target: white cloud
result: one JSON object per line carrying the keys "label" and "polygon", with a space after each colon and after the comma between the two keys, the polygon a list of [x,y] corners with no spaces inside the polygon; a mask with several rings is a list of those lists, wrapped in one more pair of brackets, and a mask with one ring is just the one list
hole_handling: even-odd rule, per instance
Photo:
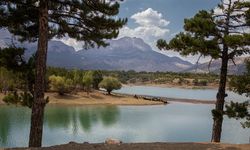
{"label": "white cloud", "polygon": [[159,13],[151,8],[149,8],[144,11],[137,13],[131,16],[131,18],[135,20],[135,22],[142,26],[149,26],[147,27],[154,26],[159,26],[163,27],[167,26],[170,22],[162,18],[162,14],[160,13]]}
{"label": "white cloud", "polygon": [[142,38],[145,42],[149,44],[154,48],[155,48],[155,44],[156,42],[159,38],[163,38],[169,31],[169,29],[167,29],[168,24],[170,23],[168,20],[164,19],[162,14],[156,11],[151,8],[149,8],[145,10],[137,13],[131,16],[131,20],[132,18],[138,25],[137,27],[133,28],[126,26],[120,30],[120,32],[119,37],[123,37],[126,36],[131,37],[135,37]]}
{"label": "white cloud", "polygon": [[60,41],[66,44],[66,45],[73,46],[75,50],[78,50],[76,51],[83,49],[84,42],[81,42],[76,40],[72,38],[70,38],[67,36],[61,39],[57,39],[55,38],[52,40]]}

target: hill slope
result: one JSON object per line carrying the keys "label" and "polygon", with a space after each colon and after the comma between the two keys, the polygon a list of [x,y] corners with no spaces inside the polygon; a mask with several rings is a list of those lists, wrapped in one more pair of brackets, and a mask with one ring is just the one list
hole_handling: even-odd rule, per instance
{"label": "hill slope", "polygon": [[[208,68],[209,66],[209,62],[204,63],[196,65],[193,66],[183,71],[184,72],[192,72],[205,73],[212,72],[217,74],[220,73],[221,61],[222,60],[216,60],[211,63],[210,68]],[[250,58],[248,57],[239,57],[234,60],[235,64],[230,60],[228,64],[228,74],[242,74],[245,70],[245,62],[244,64],[245,59]]]}
{"label": "hill slope", "polygon": [[133,38],[126,37],[116,40],[110,41],[110,46],[105,48],[85,50],[82,50],[77,52],[81,57],[83,64],[83,68],[90,69],[94,69],[117,70],[125,70],[146,71],[173,71],[178,72],[191,66],[192,64],[177,57],[169,57],[165,55],[159,53],[152,50],[150,46],[146,44],[143,40],[138,38]]}

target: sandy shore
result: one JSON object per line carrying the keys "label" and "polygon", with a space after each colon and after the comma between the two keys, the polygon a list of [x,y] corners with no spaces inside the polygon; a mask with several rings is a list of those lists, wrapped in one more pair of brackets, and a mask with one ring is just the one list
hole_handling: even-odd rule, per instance
{"label": "sandy shore", "polygon": [[44,148],[29,148],[11,149],[14,150],[167,150],[217,150],[249,150],[250,148],[250,144],[243,144],[239,145],[233,144],[226,144],[206,143],[130,143],[117,145],[97,144],[85,144],[71,143],[69,144],[61,145]]}
{"label": "sandy shore", "polygon": [[[107,95],[102,92],[96,91],[88,94],[85,92],[78,92],[77,94],[71,95],[67,95],[61,96],[56,93],[46,93],[45,95],[46,97],[49,96],[49,105],[160,105],[164,104],[163,102],[155,101],[150,101],[142,99],[137,99],[132,96],[120,95]],[[2,100],[2,99],[4,95],[0,93],[0,104],[5,104]]]}
{"label": "sandy shore", "polygon": [[[58,94],[53,92],[47,93],[45,94],[46,98],[48,95],[49,99],[49,105],[101,105],[162,105],[166,102],[173,103],[181,103],[202,104],[215,104],[215,101],[209,100],[186,99],[169,98],[163,97],[157,97],[164,101],[164,102],[160,101],[157,101],[145,100],[142,95],[136,95],[140,98],[135,98],[134,95],[113,93],[112,95],[108,95],[101,91],[95,91],[88,94],[85,92],[79,92],[76,94],[70,94],[62,96],[58,95]],[[2,99],[4,95],[0,93],[0,105],[5,105],[5,104],[2,100]],[[155,98],[152,96],[144,96],[150,98]]]}
{"label": "sandy shore", "polygon": [[[88,94],[85,92],[79,92],[76,94],[69,94],[62,96],[61,96],[54,92],[50,92],[45,94],[46,98],[48,95],[49,99],[49,105],[160,105],[164,104],[164,102],[158,101],[145,100],[143,95],[136,95],[140,97],[141,98],[135,98],[134,95],[124,94],[113,93],[112,95],[108,95],[101,91],[95,91]],[[188,99],[172,98],[160,97],[156,97],[155,98],[161,98],[160,99],[166,102],[173,103],[181,103],[202,104],[215,104],[215,101],[209,100]],[[5,96],[4,95],[0,93],[0,105],[5,105],[5,103],[1,99]],[[144,96],[153,98],[155,96]]]}
{"label": "sandy shore", "polygon": [[53,105],[57,104],[55,105],[159,105],[164,104],[161,102],[144,100],[142,99],[137,99],[131,96],[121,95],[107,95],[102,92],[96,91],[94,92],[89,93],[89,95],[85,92],[80,92],[76,95],[72,95],[60,96],[56,93],[46,93],[46,96],[49,96],[49,100],[50,100],[49,104]]}

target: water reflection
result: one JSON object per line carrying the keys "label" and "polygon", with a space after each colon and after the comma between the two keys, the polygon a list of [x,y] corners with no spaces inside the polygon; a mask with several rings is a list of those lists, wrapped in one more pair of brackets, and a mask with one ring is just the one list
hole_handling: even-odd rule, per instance
{"label": "water reflection", "polygon": [[55,107],[51,108],[47,108],[45,114],[45,122],[48,124],[49,128],[68,128],[69,126],[70,120],[71,122],[70,116],[70,112],[72,111],[68,110],[71,108],[64,107],[66,108],[60,107]]}
{"label": "water reflection", "polygon": [[[72,127],[72,132],[76,134],[79,130],[89,131],[90,132],[93,125],[100,121],[103,125],[108,127],[109,126],[115,124],[118,119],[120,114],[118,109],[117,106],[113,106],[85,107],[59,107],[53,106],[55,107],[48,107],[46,110],[45,117],[45,121],[48,126],[50,129],[61,128],[67,129],[71,127]],[[80,125],[81,129],[77,126]]]}
{"label": "water reflection", "polygon": [[[14,143],[18,145],[19,144],[26,144],[27,142],[26,140],[22,140],[23,138],[27,139],[26,138],[28,135],[28,130],[30,122],[30,109],[24,108],[25,107],[7,106],[0,106],[0,147],[8,147],[8,146],[13,144]],[[15,135],[14,139],[13,137],[13,131]]]}
{"label": "water reflection", "polygon": [[[48,146],[66,143],[73,141],[81,143],[85,141],[92,143],[104,142],[108,138],[116,138],[126,142],[200,142],[209,142],[211,137],[211,128],[212,124],[211,109],[213,109],[213,105],[207,105],[174,103],[174,104],[155,106],[86,106],[82,107],[56,106],[46,106],[43,139],[43,146]],[[27,147],[28,145],[29,130],[30,126],[30,109],[25,109],[21,107],[0,106],[0,147]],[[248,143],[249,141],[250,129],[244,129],[241,127],[239,122],[231,119],[225,118],[223,126],[222,142],[227,143]]]}
{"label": "water reflection", "polygon": [[10,118],[8,116],[9,111],[7,110],[5,109],[7,108],[3,108],[1,109],[0,118],[0,141],[1,145],[6,145],[7,140],[9,133],[11,124],[10,123]]}
{"label": "water reflection", "polygon": [[118,108],[114,106],[111,106],[107,109],[101,109],[100,112],[101,113],[100,116],[101,120],[105,126],[109,126],[113,124],[115,122],[116,122],[119,117],[119,110]]}

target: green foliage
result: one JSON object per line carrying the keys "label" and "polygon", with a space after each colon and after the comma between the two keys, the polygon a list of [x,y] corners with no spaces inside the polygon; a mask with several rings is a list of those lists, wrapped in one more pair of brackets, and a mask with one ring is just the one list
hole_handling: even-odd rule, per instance
{"label": "green foliage", "polygon": [[[47,0],[49,15],[48,19],[49,25],[49,37],[50,39],[54,37],[60,38],[66,36],[66,35],[79,41],[84,41],[86,47],[101,46],[105,46],[108,44],[104,41],[107,39],[111,39],[117,37],[119,32],[118,29],[122,27],[127,21],[127,19],[114,19],[119,12],[119,3],[109,2],[101,0],[92,1],[92,0],[77,1],[75,0],[64,1],[58,0]],[[15,35],[19,35],[19,40],[24,41],[28,40],[31,41],[36,41],[38,37],[39,29],[39,4],[37,0],[30,1],[24,0],[15,0],[11,1],[7,0],[0,0],[0,28],[7,27],[9,31]]]}
{"label": "green foliage", "polygon": [[100,88],[98,86],[101,81],[103,80],[103,76],[101,71],[92,71],[93,83],[93,88],[98,90]]}
{"label": "green foliage", "polygon": [[233,77],[229,83],[230,87],[230,91],[231,90],[238,93],[242,95],[243,94],[247,94],[245,95],[250,97],[250,60],[246,62],[246,64],[247,72],[243,75],[241,75]]}
{"label": "green foliage", "polygon": [[19,94],[21,95],[19,96],[21,100],[21,104],[22,106],[26,106],[30,108],[32,108],[32,105],[34,101],[34,99],[33,95],[28,92],[24,92]]}
{"label": "green foliage", "polygon": [[67,79],[64,77],[52,75],[52,76],[49,77],[50,86],[52,91],[54,91],[58,92],[59,95],[64,95],[66,93],[70,93],[72,89],[73,81],[71,79]]}
{"label": "green foliage", "polygon": [[245,122],[241,122],[242,127],[245,128],[250,128],[250,114],[248,109],[249,105],[250,107],[249,102],[245,102],[241,103],[237,102],[231,102],[230,105],[226,105],[226,109],[225,114],[230,118],[235,118],[236,120],[241,119],[245,119]]}
{"label": "green foliage", "polygon": [[[229,50],[228,59],[232,59],[235,57],[250,53],[249,44],[250,46],[250,33],[248,32],[240,31],[240,28],[249,29],[250,25],[245,22],[249,21],[247,16],[249,15],[249,5],[245,5],[250,2],[239,2],[235,3],[231,2],[230,6],[224,7],[223,4],[219,5],[223,12],[222,14],[216,14],[213,10],[209,11],[202,10],[197,13],[194,17],[184,20],[184,27],[185,31],[178,34],[168,43],[162,39],[158,40],[157,45],[159,49],[169,50],[173,50],[178,52],[182,55],[186,56],[190,54],[193,55],[199,54],[205,56],[210,56],[214,59],[222,58],[223,54],[228,53],[222,48],[226,45]],[[234,15],[239,10],[237,9],[241,9],[241,15]]]}
{"label": "green foliage", "polygon": [[84,87],[87,92],[90,92],[93,82],[93,75],[91,71],[87,72],[83,77],[82,82]]}
{"label": "green foliage", "polygon": [[[221,68],[220,81],[219,86],[218,95],[222,95],[217,97],[216,110],[212,111],[214,118],[214,125],[212,136],[212,142],[220,142],[221,133],[220,129],[222,125],[223,117],[223,108],[225,97],[227,75],[228,61],[236,57],[241,56],[245,54],[250,54],[250,32],[248,31],[250,28],[249,20],[250,8],[249,2],[241,1],[226,0],[222,0],[218,6],[218,9],[222,12],[219,14],[213,10],[209,11],[203,10],[199,11],[194,17],[184,20],[184,28],[185,32],[181,32],[168,42],[162,39],[157,41],[157,48],[165,50],[173,50],[185,56],[190,55],[210,56],[213,59],[221,59]],[[242,85],[236,85],[241,87],[238,89],[241,94],[243,91]],[[246,78],[241,80],[245,83]],[[218,107],[222,103],[222,107]],[[199,81],[195,83],[199,84]]]}
{"label": "green foliage", "polygon": [[81,83],[81,79],[82,75],[80,70],[78,70],[74,69],[73,72],[73,82],[75,86],[76,86]]}
{"label": "green foliage", "polygon": [[[229,82],[230,87],[230,91],[231,90],[241,95],[243,95],[243,94],[249,97],[250,97],[250,61],[249,59],[246,63],[247,72],[243,75],[233,77],[231,81]],[[246,122],[242,123],[242,125],[245,129],[246,127],[250,128],[250,114],[248,108],[250,106],[249,102],[238,103],[231,102],[231,104],[226,106],[226,113],[229,117],[238,119],[243,118],[247,119],[246,120]]]}
{"label": "green foliage", "polygon": [[199,79],[195,79],[194,81],[193,79],[193,84],[196,86],[207,86],[208,82],[209,81],[205,79],[197,80]]}
{"label": "green foliage", "polygon": [[18,71],[22,70],[24,66],[22,66],[26,63],[25,62],[23,54],[24,56],[24,50],[26,49],[22,48],[10,47],[8,48],[0,48],[0,66],[2,66],[10,70],[17,71]]}
{"label": "green foliage", "polygon": [[34,99],[33,95],[28,92],[23,92],[19,93],[15,92],[10,92],[12,93],[8,93],[3,99],[4,102],[8,104],[11,104],[25,106],[31,108],[33,103]]}
{"label": "green foliage", "polygon": [[[44,86],[45,75],[48,40],[54,37],[61,38],[67,36],[75,39],[78,41],[83,41],[85,48],[97,46],[108,46],[107,39],[117,38],[120,29],[127,23],[127,19],[115,19],[119,11],[119,3],[114,3],[110,1],[100,0],[68,0],[64,1],[58,0],[4,0],[0,0],[0,28],[7,28],[13,34],[17,36],[20,41],[36,41],[39,37],[37,58],[39,62],[37,65],[36,79],[38,79],[34,86],[37,98],[38,104],[41,97],[44,93],[45,85]],[[40,118],[44,109],[43,105],[33,105],[37,107],[32,109],[34,110],[38,109],[43,110],[36,113],[32,110],[31,130],[29,146],[32,147],[40,147],[42,142],[42,136],[37,136],[35,134],[42,135],[41,130],[37,130],[42,127],[43,120]],[[62,86],[58,89],[62,95],[66,86]],[[65,80],[65,82],[72,82],[69,80]],[[42,121],[36,121],[40,119]]]}
{"label": "green foliage", "polygon": [[0,69],[0,78],[1,84],[0,86],[3,92],[12,91],[18,89],[25,91],[20,93],[14,92],[9,93],[8,95],[4,97],[4,101],[9,104],[19,104],[31,108],[33,101],[33,88],[35,80],[34,76],[35,60],[34,56],[32,57],[27,61],[24,60],[24,50],[26,50],[22,48],[11,47],[7,48],[4,48],[0,50],[0,63],[2,67]]}
{"label": "green foliage", "polygon": [[120,89],[122,86],[120,82],[116,78],[110,77],[106,77],[100,82],[99,87],[102,88],[106,89],[109,95],[111,92],[111,91]]}
{"label": "green foliage", "polygon": [[226,105],[226,109],[225,113],[229,116],[227,117],[233,118],[240,119],[244,118],[249,115],[247,107],[250,104],[247,102],[240,103],[238,102],[231,102],[230,105]]}
{"label": "green foliage", "polygon": [[13,91],[15,87],[15,82],[16,78],[12,72],[7,70],[6,68],[0,67],[0,92],[2,92],[6,93],[8,91]]}
{"label": "green foliage", "polygon": [[3,99],[4,102],[8,104],[18,104],[20,101],[19,94],[18,96],[17,92],[12,92],[14,93],[10,93],[6,95]]}
{"label": "green foliage", "polygon": [[[194,79],[205,80],[209,83],[215,83],[219,80],[219,76],[215,74],[199,73],[186,73],[166,72],[136,72],[131,70],[129,71],[111,71],[104,70],[100,71],[91,71],[93,75],[93,83],[92,85],[94,89],[95,83],[99,83],[103,76],[110,76],[118,79],[121,83],[125,84],[134,83],[149,83],[164,84],[169,83],[171,84],[174,79],[183,78],[183,82],[184,84],[188,84],[190,82],[186,79]],[[77,69],[72,70],[68,70],[63,68],[60,68],[48,67],[47,72],[47,77],[52,76],[50,75],[62,76],[66,78],[74,79],[74,77],[77,71],[77,76],[81,77],[81,81],[77,81],[78,83],[82,83],[82,76],[88,72],[90,71],[81,70],[75,70]],[[97,76],[99,77],[95,77],[95,75]]]}

